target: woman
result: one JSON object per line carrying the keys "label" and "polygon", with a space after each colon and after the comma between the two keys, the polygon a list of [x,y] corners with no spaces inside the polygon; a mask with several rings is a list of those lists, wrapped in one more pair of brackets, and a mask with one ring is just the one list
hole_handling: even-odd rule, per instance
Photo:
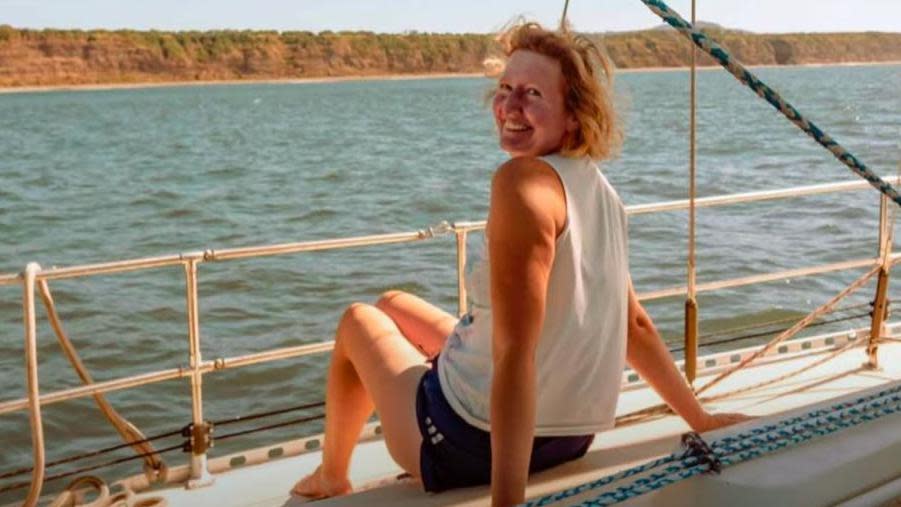
{"label": "woman", "polygon": [[522,503],[528,474],[584,455],[595,433],[612,427],[623,367],[626,360],[695,431],[705,431],[745,419],[741,414],[709,414],[702,408],[679,373],[647,314],[638,302],[629,277],[625,208],[592,160],[607,158],[616,147],[619,133],[610,97],[610,66],[588,40],[527,24],[510,29],[501,38],[508,59],[493,96],[492,108],[501,148],[512,156],[493,176],[487,231],[488,256],[474,264],[468,278],[471,312],[459,320],[415,296],[395,291],[385,294],[375,305],[351,304],[339,323],[328,379],[323,464],[312,474],[299,481],[292,492],[305,496],[324,497],[349,493],[348,470],[351,454],[364,424],[374,409],[379,413],[387,449],[398,464],[432,491],[490,482],[494,506]]}

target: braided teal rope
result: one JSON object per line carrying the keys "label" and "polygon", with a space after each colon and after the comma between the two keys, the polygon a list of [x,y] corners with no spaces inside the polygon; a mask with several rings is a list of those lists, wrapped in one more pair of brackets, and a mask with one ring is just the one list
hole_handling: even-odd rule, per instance
{"label": "braided teal rope", "polygon": [[[864,409],[852,408],[846,414],[854,417],[828,416],[828,421],[806,422],[800,425],[800,430],[790,431],[783,430],[777,435],[768,435],[764,437],[751,438],[748,443],[740,446],[720,446],[716,453],[723,467],[729,466],[753,459],[789,447],[803,443],[817,437],[826,435],[891,414],[901,412],[901,395],[896,394],[888,399],[879,400],[868,405]],[[682,466],[672,465],[663,471],[635,481],[633,484],[618,488],[614,491],[604,493],[593,499],[577,504],[584,507],[608,506],[616,504],[709,471],[709,464],[700,462],[696,459],[683,461]]]}
{"label": "braided teal rope", "polygon": [[640,0],[648,7],[670,25],[692,41],[696,45],[714,58],[735,77],[778,110],[790,121],[810,136],[859,176],[868,181],[871,185],[896,203],[901,205],[901,197],[893,187],[873,172],[863,163],[813,123],[802,116],[800,112],[738,62],[731,57],[728,52],[700,31],[694,30],[693,26],[660,0]]}
{"label": "braided teal rope", "polygon": [[[847,402],[837,404],[763,426],[756,427],[742,433],[717,440],[710,446],[724,468],[751,459],[859,424],[901,411],[901,383],[891,388]],[[549,505],[629,477],[644,475],[662,466],[667,465],[664,469],[639,478],[630,484],[602,494],[581,504],[587,506],[611,505],[663,487],[708,471],[710,466],[707,462],[685,452],[677,452],[603,478],[536,499],[524,505],[534,507]]]}

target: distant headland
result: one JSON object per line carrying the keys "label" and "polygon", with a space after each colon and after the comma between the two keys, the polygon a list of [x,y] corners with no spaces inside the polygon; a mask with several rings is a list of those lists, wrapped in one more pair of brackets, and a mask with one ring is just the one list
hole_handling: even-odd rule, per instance
{"label": "distant headland", "polygon": [[[483,62],[495,52],[492,35],[427,33],[381,34],[369,32],[184,31],[178,32],[120,30],[32,30],[0,25],[0,88],[152,83],[281,80],[317,78],[356,78],[393,76],[473,74],[484,72]],[[703,29],[747,65],[785,65],[901,62],[901,32],[761,34],[726,29],[707,23]],[[618,69],[685,67],[690,62],[689,43],[672,29],[657,29],[589,35],[601,41]],[[698,65],[714,65],[705,54]]]}

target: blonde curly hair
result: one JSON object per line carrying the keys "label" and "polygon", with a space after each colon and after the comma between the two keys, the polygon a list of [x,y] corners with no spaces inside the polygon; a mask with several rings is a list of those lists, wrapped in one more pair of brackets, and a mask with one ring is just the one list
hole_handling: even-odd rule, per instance
{"label": "blonde curly hair", "polygon": [[595,160],[611,158],[617,154],[622,141],[622,135],[612,97],[613,79],[613,65],[597,45],[585,36],[573,34],[565,27],[558,31],[550,31],[533,22],[515,24],[500,33],[497,38],[504,57],[510,57],[515,50],[527,50],[552,58],[560,63],[565,84],[564,101],[567,111],[573,114],[579,127],[565,136],[560,152],[565,156],[578,157],[586,156]]}

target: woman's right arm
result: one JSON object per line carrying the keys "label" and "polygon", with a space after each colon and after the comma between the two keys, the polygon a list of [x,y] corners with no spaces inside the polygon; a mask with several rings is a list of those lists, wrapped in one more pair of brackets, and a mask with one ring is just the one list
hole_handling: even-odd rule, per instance
{"label": "woman's right arm", "polygon": [[502,165],[494,177],[488,224],[489,256],[491,270],[492,346],[493,377],[490,398],[490,414],[492,461],[492,504],[496,507],[518,504],[524,501],[535,424],[536,388],[535,353],[544,318],[547,285],[555,251],[556,235],[565,222],[565,201],[562,186],[553,169],[539,159],[519,158]]}
{"label": "woman's right arm", "polygon": [[684,419],[694,431],[703,432],[751,419],[751,417],[737,413],[710,413],[705,410],[677,368],[674,360],[649,316],[641,304],[630,282],[629,291],[627,361],[676,413]]}

